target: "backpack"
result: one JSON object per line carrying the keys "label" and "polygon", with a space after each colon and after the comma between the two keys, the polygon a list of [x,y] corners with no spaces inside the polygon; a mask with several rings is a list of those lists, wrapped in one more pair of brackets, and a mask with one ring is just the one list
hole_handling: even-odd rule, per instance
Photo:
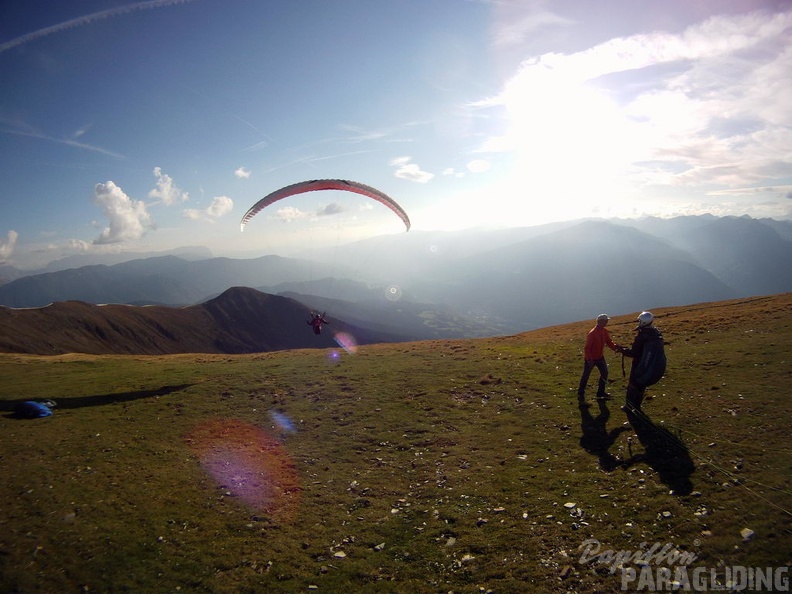
{"label": "backpack", "polygon": [[657,383],[664,375],[666,368],[666,357],[664,349],[664,341],[661,333],[657,330],[656,333],[644,343],[643,349],[640,360],[636,364],[632,371],[632,378],[634,383],[641,387],[646,387]]}
{"label": "backpack", "polygon": [[46,404],[34,401],[26,401],[19,404],[15,407],[15,413],[17,417],[30,419],[46,417],[52,415],[52,409]]}

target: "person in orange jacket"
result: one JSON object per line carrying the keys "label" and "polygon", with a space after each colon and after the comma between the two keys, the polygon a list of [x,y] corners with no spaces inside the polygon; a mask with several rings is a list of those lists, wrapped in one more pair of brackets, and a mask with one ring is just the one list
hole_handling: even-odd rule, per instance
{"label": "person in orange jacket", "polygon": [[596,319],[596,326],[591,329],[587,335],[584,352],[584,368],[580,380],[578,391],[578,400],[583,400],[590,374],[595,367],[599,370],[600,376],[598,382],[597,399],[608,399],[609,395],[606,391],[606,384],[608,377],[608,366],[604,356],[604,347],[607,346],[616,353],[621,347],[613,341],[606,327],[610,318],[605,314],[600,314]]}

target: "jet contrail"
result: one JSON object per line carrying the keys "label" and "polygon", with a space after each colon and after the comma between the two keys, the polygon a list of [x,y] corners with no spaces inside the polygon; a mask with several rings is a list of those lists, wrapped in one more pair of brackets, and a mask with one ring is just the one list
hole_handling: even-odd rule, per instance
{"label": "jet contrail", "polygon": [[98,20],[136,11],[190,2],[194,0],[147,0],[101,11],[59,23],[24,35],[4,43],[0,44],[0,53],[20,46],[40,38],[72,28],[91,23]]}
{"label": "jet contrail", "polygon": [[32,138],[43,140],[87,150],[99,153],[123,160],[124,156],[100,147],[67,139],[59,139],[36,132],[29,132],[25,131],[0,128],[0,134],[7,134]]}

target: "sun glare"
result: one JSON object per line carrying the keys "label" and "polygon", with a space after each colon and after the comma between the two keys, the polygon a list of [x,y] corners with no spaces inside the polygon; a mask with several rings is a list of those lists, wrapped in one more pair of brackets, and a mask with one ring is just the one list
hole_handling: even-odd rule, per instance
{"label": "sun glare", "polygon": [[507,85],[501,99],[508,115],[509,127],[504,140],[516,157],[510,183],[526,197],[525,205],[537,219],[548,220],[592,214],[592,209],[609,208],[619,202],[625,191],[623,178],[634,156],[635,142],[631,123],[620,111],[618,105],[603,92],[575,73],[565,73],[534,67],[527,67]]}

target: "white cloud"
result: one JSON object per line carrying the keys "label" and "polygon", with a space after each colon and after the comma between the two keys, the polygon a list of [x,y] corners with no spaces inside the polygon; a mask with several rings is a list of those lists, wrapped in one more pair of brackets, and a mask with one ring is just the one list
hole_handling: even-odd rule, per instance
{"label": "white cloud", "polygon": [[346,209],[340,204],[336,202],[332,202],[321,208],[316,212],[316,216],[330,216],[344,212]]}
{"label": "white cloud", "polygon": [[109,181],[104,184],[100,183],[95,186],[95,203],[101,206],[109,224],[101,232],[100,236],[92,242],[97,245],[116,243],[137,239],[143,236],[147,230],[154,228],[153,221],[144,202],[131,200],[114,182]]}
{"label": "white cloud", "polygon": [[441,172],[441,175],[448,177],[460,178],[464,178],[466,175],[465,171],[457,171],[452,167],[448,167]]}
{"label": "white cloud", "polygon": [[76,130],[73,134],[73,138],[78,138],[82,136],[87,133],[87,131],[91,128],[91,124],[88,124]]}
{"label": "white cloud", "polygon": [[18,237],[18,233],[13,230],[9,230],[7,236],[7,241],[0,241],[0,262],[2,262],[10,257],[14,250]]}
{"label": "white cloud", "polygon": [[411,162],[411,157],[407,156],[393,158],[389,164],[397,168],[393,175],[399,178],[420,183],[425,183],[431,180],[434,176],[434,174],[424,171],[416,164]]}
{"label": "white cloud", "polygon": [[81,253],[87,252],[92,250],[93,246],[94,245],[83,240],[73,239],[68,240],[68,247],[69,251]]}
{"label": "white cloud", "polygon": [[277,210],[275,213],[274,218],[289,223],[296,220],[305,219],[308,215],[295,207],[289,206]]}
{"label": "white cloud", "polygon": [[151,198],[157,199],[166,205],[172,205],[189,200],[189,194],[173,184],[172,178],[168,175],[163,173],[160,167],[155,167],[153,173],[157,180],[156,188],[150,191],[148,195]]}
{"label": "white cloud", "polygon": [[186,209],[182,212],[184,217],[194,220],[206,220],[211,221],[224,216],[233,210],[233,200],[226,196],[214,197],[210,206],[205,209]]}
{"label": "white cloud", "polygon": [[506,152],[514,154],[511,185],[538,199],[548,208],[564,199],[573,208],[588,209],[592,203],[628,203],[646,195],[649,188],[680,197],[682,191],[704,199],[703,190],[721,187],[746,187],[789,183],[792,166],[792,117],[788,97],[792,96],[792,49],[788,32],[792,26],[792,11],[776,14],[758,11],[740,15],[716,16],[676,33],[658,32],[615,38],[576,53],[548,53],[527,58],[500,94],[477,103],[478,107],[503,108],[509,127],[494,131],[480,143],[479,154]]}
{"label": "white cloud", "polygon": [[213,197],[212,203],[207,210],[208,215],[214,218],[218,218],[230,213],[233,209],[234,204],[232,199],[226,196]]}
{"label": "white cloud", "polygon": [[240,167],[235,170],[234,175],[238,178],[243,179],[247,179],[251,177],[251,171],[247,169],[244,167]]}

